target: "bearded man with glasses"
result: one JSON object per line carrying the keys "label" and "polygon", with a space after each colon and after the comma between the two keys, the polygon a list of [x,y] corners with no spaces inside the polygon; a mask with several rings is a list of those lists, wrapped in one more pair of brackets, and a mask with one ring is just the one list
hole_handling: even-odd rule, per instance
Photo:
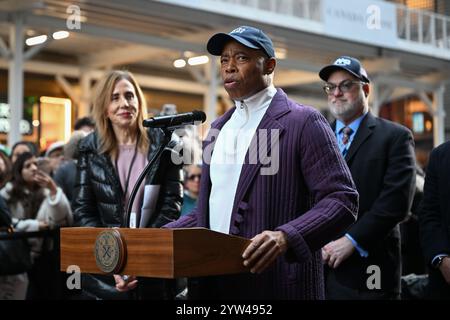
{"label": "bearded man with glasses", "polygon": [[415,166],[414,141],[410,130],[398,124],[377,117],[369,112],[368,96],[370,91],[370,81],[366,72],[359,61],[353,57],[343,56],[336,59],[334,63],[323,68],[318,74],[326,83],[323,88],[327,95],[329,108],[336,120],[332,125],[337,139],[339,148],[349,167],[360,197],[358,217],[357,221],[337,238],[322,248],[323,263],[329,266],[325,269],[326,281],[326,297],[333,300],[340,299],[398,299],[400,295],[401,264],[399,223],[408,215],[412,202],[415,183]]}

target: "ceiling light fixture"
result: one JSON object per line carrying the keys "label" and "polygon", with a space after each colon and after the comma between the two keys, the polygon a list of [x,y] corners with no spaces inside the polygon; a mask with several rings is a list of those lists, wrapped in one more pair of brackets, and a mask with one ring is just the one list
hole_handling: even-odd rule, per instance
{"label": "ceiling light fixture", "polygon": [[47,39],[47,35],[41,35],[39,36],[33,37],[26,39],[25,43],[29,46],[32,46],[44,43]]}
{"label": "ceiling light fixture", "polygon": [[178,59],[173,62],[173,66],[176,68],[182,68],[186,66],[186,61],[183,59]]}
{"label": "ceiling light fixture", "polygon": [[[173,62],[173,66],[176,68],[184,68],[186,65],[188,63],[191,66],[193,66],[205,64],[209,62],[209,57],[205,55],[200,55],[202,56],[192,56],[188,58],[187,58],[187,62],[186,64],[186,60],[184,58],[180,58],[176,60]],[[185,54],[185,57],[188,57],[186,56]]]}
{"label": "ceiling light fixture", "polygon": [[53,39],[57,40],[64,39],[68,37],[69,37],[70,33],[67,31],[56,31],[58,32],[54,32],[52,36],[53,38]]}
{"label": "ceiling light fixture", "polygon": [[198,65],[205,64],[209,62],[209,57],[205,55],[201,55],[203,56],[198,56],[189,58],[188,60],[188,64],[192,66]]}

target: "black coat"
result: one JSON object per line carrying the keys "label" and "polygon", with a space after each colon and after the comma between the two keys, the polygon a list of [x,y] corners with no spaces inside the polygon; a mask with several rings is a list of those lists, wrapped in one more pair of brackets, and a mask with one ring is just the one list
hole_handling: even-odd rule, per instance
{"label": "black coat", "polygon": [[[79,145],[79,155],[77,176],[72,207],[74,213],[75,223],[78,226],[107,227],[119,227],[124,219],[123,191],[115,169],[109,156],[98,153],[99,143],[96,131],[83,139]],[[176,143],[171,141],[161,157],[160,161],[156,163],[146,177],[145,184],[157,185],[161,186],[155,211],[147,226],[140,227],[159,227],[178,218],[180,214],[183,193],[182,188],[182,176],[181,165],[176,165],[171,161],[170,156]],[[149,134],[151,142],[148,155],[149,161],[162,143],[163,133],[156,129],[150,129]]]}
{"label": "black coat", "polygon": [[10,210],[5,200],[0,195],[0,228],[8,228],[12,225],[11,216]]}
{"label": "black coat", "polygon": [[367,273],[367,268],[371,265],[379,266],[381,273],[381,290],[386,292],[399,293],[400,289],[401,263],[399,222],[408,216],[412,202],[415,188],[415,164],[414,141],[410,130],[398,124],[374,116],[369,112],[361,123],[347,154],[345,159],[349,167],[359,195],[359,209],[357,221],[346,231],[355,239],[357,243],[369,253],[368,258],[362,258],[357,250],[335,270],[336,279],[345,286],[356,289],[367,290],[367,280],[372,273]]}
{"label": "black coat", "polygon": [[[421,207],[419,211],[419,221],[422,249],[427,263],[430,264],[433,258],[439,254],[450,254],[450,142],[446,142],[436,148],[431,152],[425,178],[424,192],[424,196]],[[430,284],[428,293],[430,298],[450,298],[450,286],[445,281],[440,271],[430,267],[429,280]]]}
{"label": "black coat", "polygon": [[76,180],[77,164],[76,160],[70,159],[62,164],[54,173],[53,178],[55,182],[63,191],[70,203],[74,196],[74,188]]}

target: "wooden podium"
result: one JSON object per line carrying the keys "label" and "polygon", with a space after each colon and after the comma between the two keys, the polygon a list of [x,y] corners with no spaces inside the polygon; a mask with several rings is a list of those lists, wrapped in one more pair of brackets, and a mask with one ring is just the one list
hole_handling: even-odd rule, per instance
{"label": "wooden podium", "polygon": [[[106,274],[112,273],[161,278],[193,277],[248,272],[247,268],[243,266],[242,253],[250,242],[250,240],[213,231],[203,228],[177,229],[142,228],[137,229],[123,228],[99,228],[84,227],[80,228],[61,228],[60,246],[61,254],[61,271],[66,271],[68,266],[77,265],[83,273]],[[118,265],[112,270],[107,269],[115,258]]]}

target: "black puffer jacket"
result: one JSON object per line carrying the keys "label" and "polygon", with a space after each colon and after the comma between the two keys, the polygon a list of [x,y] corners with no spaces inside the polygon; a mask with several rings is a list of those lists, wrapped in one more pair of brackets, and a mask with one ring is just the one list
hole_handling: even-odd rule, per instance
{"label": "black puffer jacket", "polygon": [[[79,145],[79,155],[77,176],[72,207],[74,213],[75,225],[80,226],[105,227],[116,227],[121,225],[124,217],[123,191],[115,169],[109,156],[98,153],[99,143],[98,136],[96,132],[83,139]],[[178,218],[180,214],[183,194],[181,178],[181,165],[175,165],[171,160],[171,154],[177,142],[171,141],[158,162],[151,169],[145,180],[145,185],[160,185],[158,200],[154,212],[147,225],[142,227],[159,227]],[[112,276],[82,274],[82,290],[80,299],[130,299],[135,291],[137,299],[156,299],[161,300],[172,299],[174,295],[174,282],[169,280],[146,278],[139,279],[139,287],[131,292],[120,293],[115,288],[115,283]],[[148,155],[149,160],[153,157],[163,142],[164,134],[158,129],[150,129],[148,133],[151,142]]]}
{"label": "black puffer jacket", "polygon": [[[94,132],[82,140],[79,145],[79,155],[77,176],[72,204],[76,226],[109,227],[117,227],[121,225],[124,217],[123,191],[115,169],[109,156],[98,152],[99,145],[98,134]],[[181,165],[175,165],[171,160],[171,153],[177,142],[171,141],[160,159],[153,167],[145,179],[145,185],[161,185],[155,210],[147,225],[142,227],[159,227],[178,218],[180,214],[183,193],[182,186]],[[149,161],[163,142],[164,134],[158,129],[149,129],[148,134],[151,141],[148,156]]]}

